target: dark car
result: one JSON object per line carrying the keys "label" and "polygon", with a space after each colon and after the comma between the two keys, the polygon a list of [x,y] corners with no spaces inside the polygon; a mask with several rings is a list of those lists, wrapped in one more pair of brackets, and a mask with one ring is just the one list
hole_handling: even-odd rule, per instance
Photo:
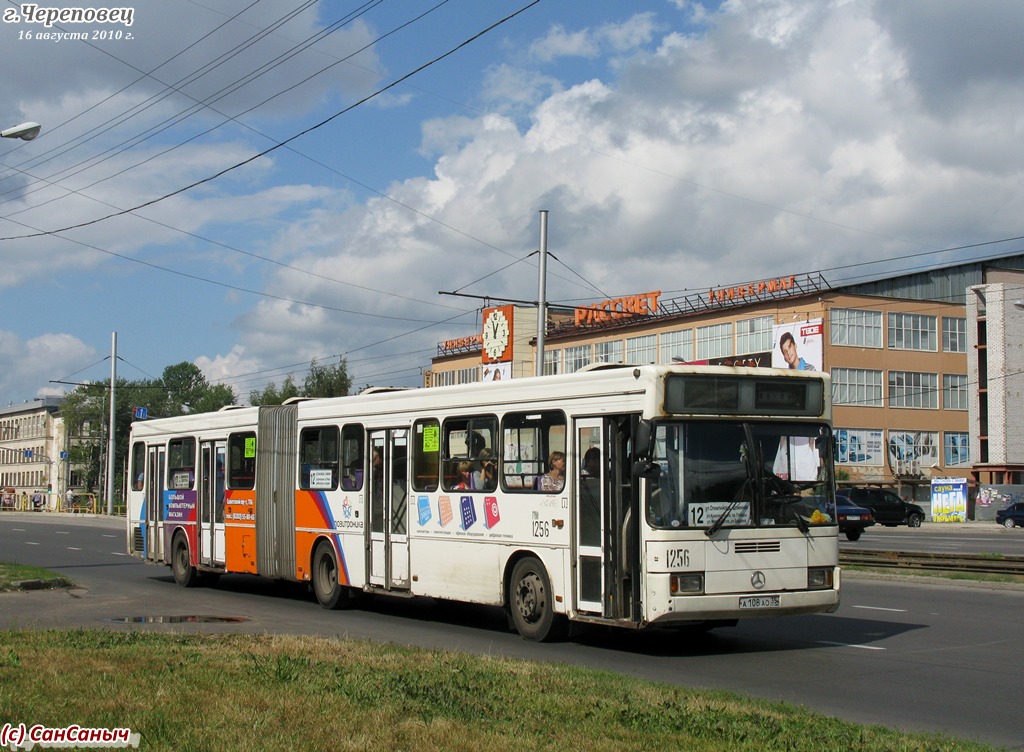
{"label": "dark car", "polygon": [[893,492],[880,488],[858,487],[844,487],[836,489],[837,500],[841,497],[859,506],[868,508],[872,513],[876,522],[886,526],[895,526],[904,524],[915,528],[920,527],[925,518],[925,512],[919,505],[905,501]]}
{"label": "dark car", "polygon": [[995,519],[997,523],[1011,529],[1016,526],[1024,526],[1024,502],[1017,502],[1001,510],[997,510]]}
{"label": "dark car", "polygon": [[836,509],[839,532],[845,534],[848,540],[855,541],[859,539],[864,529],[875,524],[871,510],[851,503],[847,498],[836,496]]}

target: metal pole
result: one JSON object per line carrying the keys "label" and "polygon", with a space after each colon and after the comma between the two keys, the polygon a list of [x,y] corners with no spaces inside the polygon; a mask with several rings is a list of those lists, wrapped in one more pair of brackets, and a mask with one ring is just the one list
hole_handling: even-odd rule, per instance
{"label": "metal pole", "polygon": [[540,210],[541,228],[539,262],[538,314],[535,375],[540,376],[544,374],[544,354],[547,317],[546,294],[546,270],[548,210]]}
{"label": "metal pole", "polygon": [[106,480],[107,514],[112,516],[113,510],[115,456],[115,396],[117,349],[117,333],[113,332],[112,337],[110,392],[110,402],[109,425],[107,443],[107,476]]}

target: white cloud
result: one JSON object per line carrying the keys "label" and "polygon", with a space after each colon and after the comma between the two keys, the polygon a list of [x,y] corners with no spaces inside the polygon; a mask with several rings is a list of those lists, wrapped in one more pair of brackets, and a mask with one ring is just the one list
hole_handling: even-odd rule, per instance
{"label": "white cloud", "polygon": [[529,49],[530,56],[534,59],[543,62],[549,62],[564,57],[594,58],[603,53],[624,53],[638,48],[650,42],[655,33],[656,25],[654,13],[639,13],[621,23],[611,23],[570,31],[559,24],[554,25],[544,37],[532,43]]}
{"label": "white cloud", "polygon": [[[0,362],[4,362],[4,367],[0,372],[0,395],[31,395],[35,397],[53,396],[62,394],[74,387],[50,382],[54,380],[75,381],[74,372],[79,364],[98,360],[96,351],[76,338],[66,334],[45,334],[23,341],[14,332],[0,330]],[[109,378],[109,363],[105,374]]]}

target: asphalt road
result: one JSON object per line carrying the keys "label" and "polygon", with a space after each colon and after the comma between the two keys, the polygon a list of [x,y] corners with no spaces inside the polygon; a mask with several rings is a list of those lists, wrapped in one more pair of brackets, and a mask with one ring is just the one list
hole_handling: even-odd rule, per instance
{"label": "asphalt road", "polygon": [[935,553],[994,554],[1024,556],[1024,528],[1007,529],[992,522],[969,522],[965,523],[924,523],[920,528],[873,526],[866,529],[858,541],[850,542],[840,535],[840,549],[896,550]]}
{"label": "asphalt road", "polygon": [[[730,690],[753,696],[786,701],[857,722],[932,731],[1024,750],[1024,729],[1019,721],[1024,675],[1019,669],[1024,589],[922,583],[849,575],[843,581],[843,603],[837,614],[750,621],[700,637],[684,637],[673,631],[624,632],[582,628],[565,643],[538,645],[524,641],[508,629],[500,609],[436,602],[429,599],[367,599],[357,610],[324,612],[303,586],[281,584],[244,576],[224,576],[215,588],[183,589],[175,585],[167,568],[143,564],[125,554],[125,535],[119,522],[100,518],[63,518],[54,515],[0,514],[0,560],[45,566],[68,575],[80,586],[72,591],[0,594],[0,628],[76,627],[171,632],[225,632],[312,634],[378,640],[425,647],[575,664],[691,687]],[[924,540],[929,531],[898,528],[890,534]],[[948,543],[961,534],[948,529],[941,533]]]}

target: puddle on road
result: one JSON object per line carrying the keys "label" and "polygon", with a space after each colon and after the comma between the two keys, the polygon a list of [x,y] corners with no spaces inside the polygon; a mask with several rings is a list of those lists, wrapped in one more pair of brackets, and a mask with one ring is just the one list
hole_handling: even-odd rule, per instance
{"label": "puddle on road", "polygon": [[170,624],[193,623],[235,623],[246,622],[251,619],[244,617],[216,616],[201,615],[166,615],[162,616],[139,616],[115,617],[105,620],[113,622],[132,624]]}

